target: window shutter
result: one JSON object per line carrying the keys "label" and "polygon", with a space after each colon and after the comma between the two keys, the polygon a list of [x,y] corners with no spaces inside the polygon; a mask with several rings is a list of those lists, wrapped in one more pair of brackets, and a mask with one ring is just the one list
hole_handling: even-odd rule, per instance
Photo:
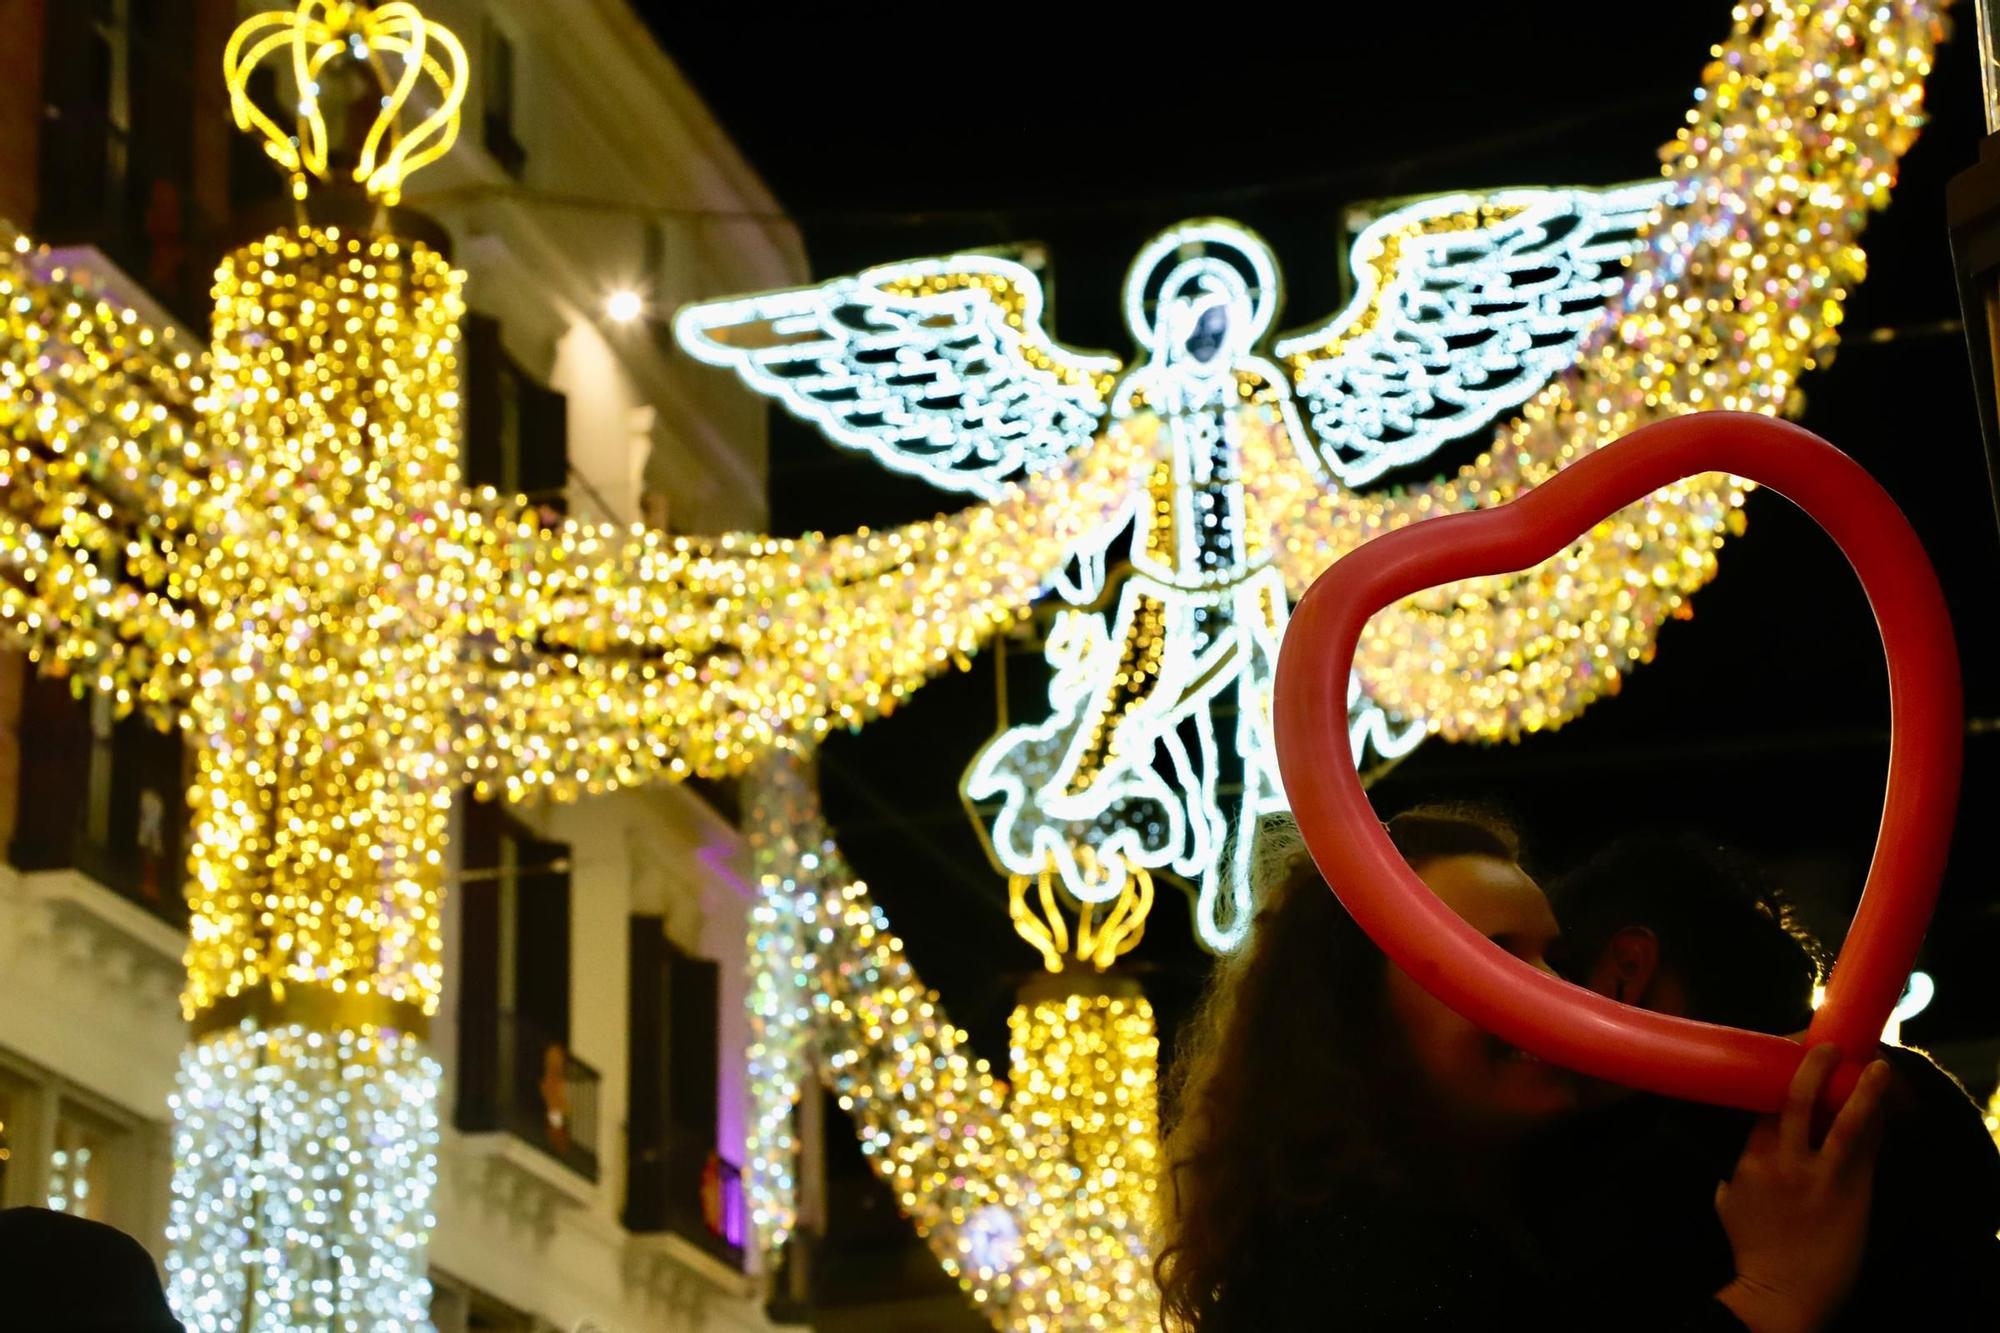
{"label": "window shutter", "polygon": [[466,1131],[490,1131],[500,1127],[499,1076],[500,950],[502,935],[499,911],[501,885],[486,872],[499,864],[502,814],[496,803],[472,800],[469,790],[461,794],[460,864],[475,874],[454,888],[459,900],[460,956],[454,979],[458,992],[458,1053],[456,1126]]}
{"label": "window shutter", "polygon": [[539,506],[566,515],[569,465],[567,443],[567,395],[523,381],[521,385],[520,422],[520,490]]}
{"label": "window shutter", "polygon": [[499,322],[483,315],[467,314],[463,324],[462,376],[464,411],[461,425],[463,438],[461,465],[464,481],[469,487],[488,486],[505,489],[504,440],[502,392],[505,354],[501,344]]}
{"label": "window shutter", "polygon": [[668,1002],[664,921],[658,915],[635,915],[629,918],[629,988],[628,1033],[630,1076],[628,1103],[628,1173],[624,1225],[633,1232],[657,1232],[667,1225],[667,1110],[669,1091],[667,1057]]}
{"label": "window shutter", "polygon": [[684,954],[668,945],[668,1183],[671,1213],[685,1234],[696,1237],[707,1234],[702,1207],[703,1173],[716,1146],[719,969],[715,963]]}
{"label": "window shutter", "polygon": [[23,685],[19,732],[19,764],[24,780],[19,783],[15,832],[8,859],[22,871],[71,867],[83,825],[93,745],[88,707],[71,697],[68,680],[35,675],[30,667]]}

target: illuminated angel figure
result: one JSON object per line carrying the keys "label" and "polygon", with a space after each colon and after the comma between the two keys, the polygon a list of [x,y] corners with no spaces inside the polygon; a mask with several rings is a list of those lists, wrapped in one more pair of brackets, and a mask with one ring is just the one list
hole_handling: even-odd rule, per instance
{"label": "illuminated angel figure", "polygon": [[[817,287],[689,307],[676,321],[680,341],[699,358],[729,367],[840,442],[946,488],[995,497],[1006,482],[1047,472],[1110,438],[1131,454],[1125,507],[1076,542],[1045,584],[1064,600],[1047,641],[1051,710],[1047,719],[1006,729],[973,761],[964,786],[970,800],[999,802],[984,831],[996,863],[1015,876],[1056,868],[1070,894],[1088,903],[1114,899],[1133,869],[1166,870],[1195,883],[1198,934],[1219,951],[1242,937],[1250,906],[1246,867],[1229,832],[1284,804],[1270,740],[1270,690],[1289,594],[1261,494],[1275,484],[1272,449],[1329,488],[1357,489],[1517,410],[1576,359],[1580,339],[1602,318],[1665,182],[1603,191],[1521,190],[1431,198],[1379,217],[1355,239],[1353,300],[1323,324],[1272,340],[1282,289],[1271,251],[1252,233],[1228,221],[1192,221],[1161,234],[1138,255],[1125,284],[1125,320],[1142,354],[1133,365],[1060,347],[1041,324],[1042,290],[1032,271],[1003,257],[963,255],[888,265]],[[1421,740],[1425,719],[1395,717],[1369,700],[1357,678],[1350,693],[1356,752],[1391,760]]]}

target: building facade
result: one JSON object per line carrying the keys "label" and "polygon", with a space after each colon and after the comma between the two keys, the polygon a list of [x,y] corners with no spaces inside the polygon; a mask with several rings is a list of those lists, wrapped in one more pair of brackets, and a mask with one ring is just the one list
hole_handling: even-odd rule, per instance
{"label": "building facade", "polygon": [[[448,1073],[431,1264],[440,1332],[558,1328],[734,1330],[772,1328],[744,1233],[738,1173],[743,1139],[743,944],[752,890],[731,791],[658,786],[541,809],[458,802],[446,918],[446,995],[432,1038]],[[588,521],[704,532],[764,526],[764,412],[744,393],[675,359],[663,318],[685,299],[803,281],[804,256],[775,202],[623,0],[426,0],[425,13],[459,33],[474,58],[461,142],[403,202],[442,224],[468,277],[463,369],[465,477]],[[114,1223],[163,1254],[171,1169],[168,1102],[185,1036],[178,1009],[187,916],[179,891],[186,836],[182,745],[6,653],[0,670],[0,1203],[63,1207]],[[0,53],[0,213],[152,320],[181,324],[190,346],[205,346],[209,276],[223,251],[263,231],[284,203],[284,180],[231,125],[219,68],[228,33],[256,5],[225,0],[0,0],[11,42]]]}

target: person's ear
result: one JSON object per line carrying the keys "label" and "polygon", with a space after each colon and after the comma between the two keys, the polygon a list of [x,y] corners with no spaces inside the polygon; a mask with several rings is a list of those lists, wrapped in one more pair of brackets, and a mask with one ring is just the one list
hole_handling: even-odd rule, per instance
{"label": "person's ear", "polygon": [[1659,937],[1649,928],[1632,926],[1620,930],[1610,938],[1590,971],[1588,982],[1590,988],[1624,1003],[1641,1004],[1658,974],[1660,963]]}

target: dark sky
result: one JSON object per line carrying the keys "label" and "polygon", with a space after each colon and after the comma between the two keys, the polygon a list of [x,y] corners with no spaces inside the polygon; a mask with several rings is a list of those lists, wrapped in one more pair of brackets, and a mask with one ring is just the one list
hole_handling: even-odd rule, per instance
{"label": "dark sky", "polygon": [[[1726,0],[1646,6],[1648,28],[1567,27],[1577,10],[1549,5],[1547,22],[1465,26],[1434,5],[1371,6],[1340,29],[1192,20],[1158,51],[1118,49],[1066,64],[1051,28],[973,42],[950,32],[909,31],[850,6],[838,31],[690,27],[686,7],[658,5],[661,38],[803,229],[816,276],[832,277],[878,261],[1028,240],[1046,243],[1053,267],[1058,338],[1128,352],[1116,300],[1127,261],[1150,234],[1185,217],[1219,213],[1252,225],[1274,245],[1288,281],[1287,327],[1322,317],[1342,300],[1335,240],[1345,205],[1374,198],[1505,184],[1602,183],[1650,177],[1729,18]],[[1374,789],[1384,809],[1435,797],[1494,797],[1516,810],[1549,864],[1629,829],[1702,827],[1772,861],[1806,892],[1821,930],[1837,938],[1865,869],[1879,807],[1887,718],[1880,650],[1862,598],[1830,543],[1775,495],[1755,495],[1748,536],[1726,547],[1720,577],[1623,692],[1560,732],[1493,749],[1428,743]],[[1873,271],[1852,302],[1838,363],[1808,379],[1806,423],[1859,457],[1905,505],[1940,565],[1960,623],[1972,717],[2000,716],[1994,629],[1995,529],[1961,341],[1923,328],[1958,318],[1942,212],[1945,181],[1974,158],[1979,113],[1969,14],[1932,83],[1933,125],[1907,159],[1894,204],[1865,235]],[[997,722],[992,653],[970,673],[935,682],[898,715],[825,747],[824,799],[842,842],[955,1017],[1000,1062],[1013,989],[1035,963],[1006,922],[1004,881],[989,868],[956,793],[960,772]],[[1968,800],[1944,904],[1924,961],[1939,978],[1939,999],[1910,1036],[1939,1044],[2000,1035],[1999,931],[1989,813],[2000,790],[2000,743],[1987,732],[1968,739]],[[780,413],[772,431],[773,524],[783,532],[908,521],[952,505],[952,498],[837,449]],[[1139,959],[1168,1029],[1197,988],[1206,960],[1192,945],[1185,904],[1163,897]],[[1038,661],[1012,657],[1007,672],[1016,709],[1033,709]],[[1268,59],[1270,48],[1325,55],[1316,61]]]}

